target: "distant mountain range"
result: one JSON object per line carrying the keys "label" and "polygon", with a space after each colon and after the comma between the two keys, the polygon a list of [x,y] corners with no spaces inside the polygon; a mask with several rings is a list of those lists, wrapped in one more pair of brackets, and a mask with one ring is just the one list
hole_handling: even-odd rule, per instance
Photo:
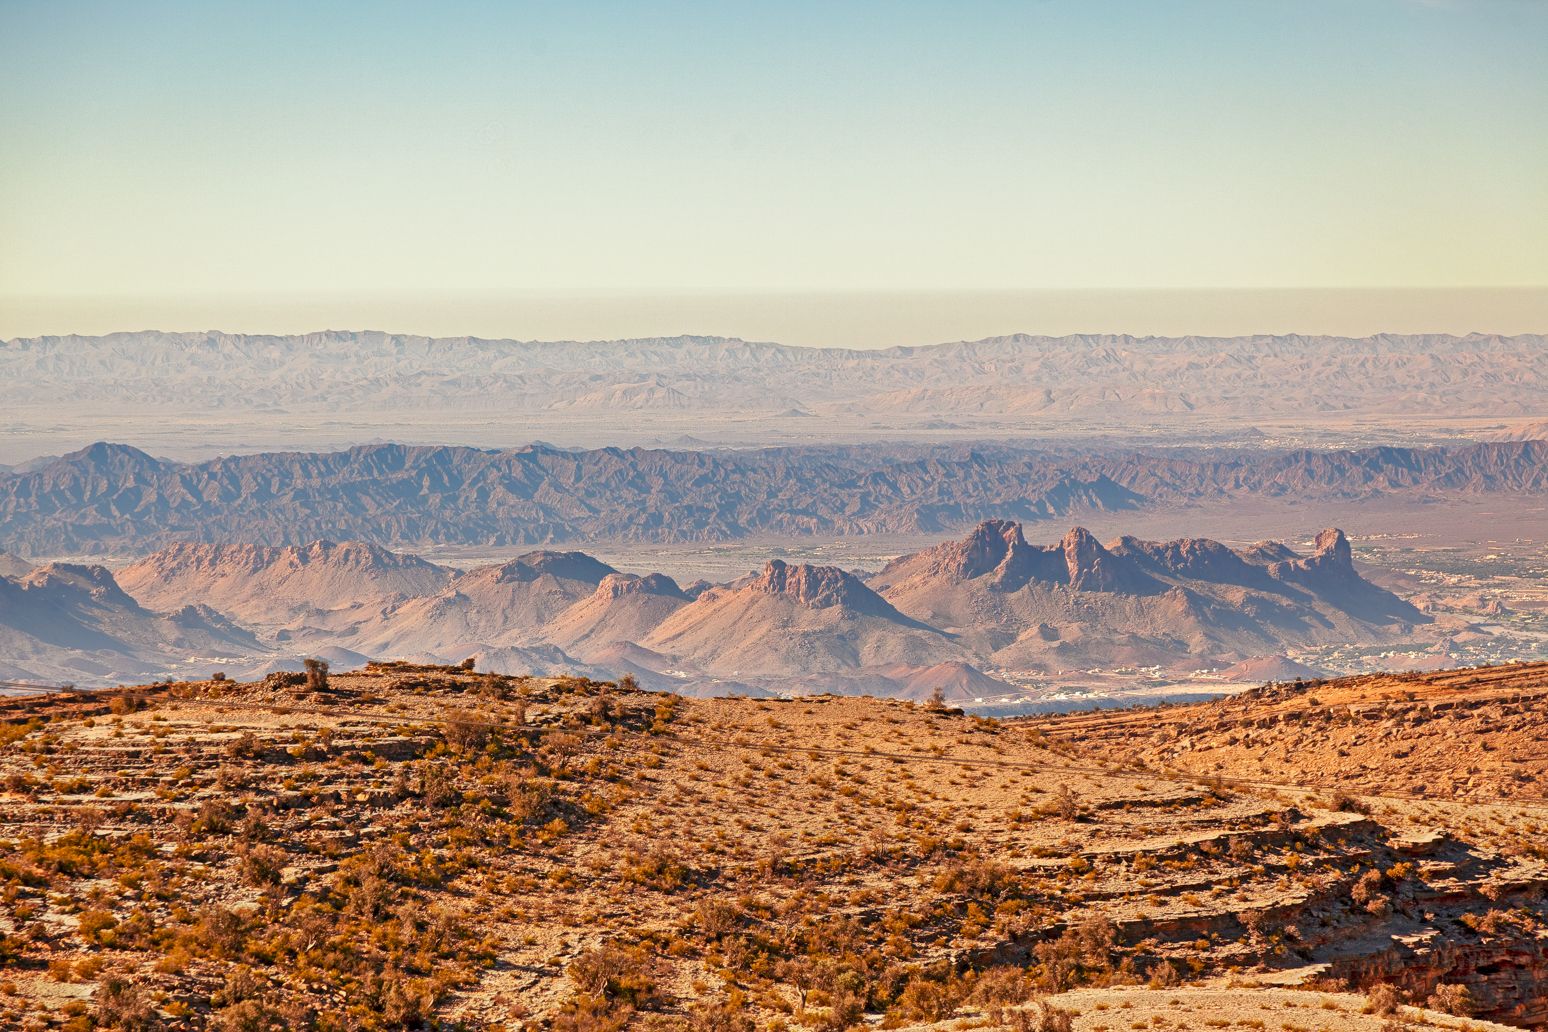
{"label": "distant mountain range", "polygon": [[157,454],[185,460],[256,451],[315,452],[389,440],[510,448],[542,440],[568,446],[735,447],[1009,439],[1335,447],[1484,440],[1506,428],[1548,419],[1548,335],[1251,336],[1166,338],[1095,334],[1054,337],[1014,335],[967,342],[873,350],[799,347],[698,336],[591,342],[532,342],[331,331],[292,336],[141,332],[0,341],[1,462],[24,467],[41,455],[65,453],[93,440],[130,440]]}
{"label": "distant mountain range", "polygon": [[786,413],[822,416],[859,411],[904,419],[1032,416],[1044,421],[1110,419],[1127,423],[1167,415],[1257,418],[1353,412],[1421,412],[1442,407],[1453,415],[1548,414],[1548,380],[1541,363],[1548,336],[1381,335],[1364,339],[1326,336],[1152,337],[1094,334],[1053,337],[1018,335],[930,346],[864,350],[793,347],[728,338],[691,336],[599,342],[533,342],[332,331],[293,336],[144,332],[18,339],[0,343],[0,406],[34,403],[42,396],[55,405],[173,407],[182,412],[254,410],[343,413],[356,409],[451,405],[498,411]]}
{"label": "distant mountain range", "polygon": [[1204,538],[1152,543],[1125,536],[1104,545],[1079,527],[1048,547],[1030,544],[1014,521],[986,521],[964,538],[898,559],[868,579],[835,567],[771,562],[732,583],[682,588],[667,576],[623,574],[580,552],[537,551],[500,564],[460,572],[369,544],[316,542],[292,547],[180,544],[148,556],[114,575],[102,567],[52,564],[34,570],[11,558],[0,581],[0,676],[107,680],[230,666],[232,674],[258,674],[318,652],[346,664],[372,657],[455,662],[475,656],[480,668],[512,673],[633,675],[647,686],[691,693],[796,693],[822,690],[922,698],[937,689],[958,700],[1013,693],[993,672],[1041,673],[1141,664],[1183,670],[1260,660],[1304,644],[1383,643],[1409,634],[1428,617],[1358,575],[1343,533],[1325,530],[1308,556],[1271,542],[1238,552]]}
{"label": "distant mountain range", "polygon": [[322,539],[354,539],[402,549],[434,544],[501,546],[608,540],[671,542],[734,540],[752,535],[847,535],[881,532],[953,532],[993,516],[1038,521],[1161,505],[1215,503],[1246,498],[1339,501],[1362,499],[1442,500],[1477,495],[1548,492],[1548,440],[1427,448],[1382,447],[1340,451],[1195,449],[1107,452],[1032,450],[1001,445],[785,448],[738,451],[679,451],[611,448],[573,452],[540,445],[510,450],[374,445],[327,453],[281,452],[236,456],[189,464],[159,460],[127,445],[98,444],[22,471],[0,471],[0,549],[31,556],[135,554],[181,542],[239,541],[282,547]]}

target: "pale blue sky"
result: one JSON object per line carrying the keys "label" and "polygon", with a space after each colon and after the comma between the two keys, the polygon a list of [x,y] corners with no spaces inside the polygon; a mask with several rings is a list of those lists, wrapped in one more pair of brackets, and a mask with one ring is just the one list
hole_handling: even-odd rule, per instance
{"label": "pale blue sky", "polygon": [[471,290],[733,292],[839,290],[1548,285],[1548,4],[1528,0],[1227,0],[915,4],[81,3],[0,1],[0,295],[170,296]]}

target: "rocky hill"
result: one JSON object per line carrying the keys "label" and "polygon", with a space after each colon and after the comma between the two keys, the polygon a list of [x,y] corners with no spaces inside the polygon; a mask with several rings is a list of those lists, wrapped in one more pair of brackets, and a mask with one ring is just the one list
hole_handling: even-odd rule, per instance
{"label": "rocky hill", "polygon": [[1362,793],[1418,798],[1487,800],[1504,798],[1543,802],[1548,795],[1548,662],[1424,673],[1372,675],[1339,679],[1280,682],[1207,704],[1146,711],[1045,718],[1039,725],[1052,737],[1122,758],[1140,758],[1199,775],[1278,781],[1293,777],[1302,783]]}
{"label": "rocky hill", "polygon": [[122,590],[109,570],[99,566],[52,563],[25,572],[15,579],[0,575],[0,679],[99,684],[153,677],[189,662],[207,668],[224,665],[226,657],[254,655],[266,649],[253,634],[199,601],[195,592],[162,613],[144,608]]}
{"label": "rocky hill", "polygon": [[1041,522],[1084,512],[1256,500],[1413,502],[1417,504],[1469,497],[1539,496],[1548,491],[1548,441],[1519,441],[1439,448],[1377,448],[1342,451],[1036,451],[1002,445],[683,451],[610,448],[578,452],[538,446],[510,450],[374,445],[327,453],[265,453],[187,464],[159,460],[128,446],[99,443],[24,472],[0,472],[0,548],[24,555],[139,553],[177,543],[238,541],[278,547],[343,537],[401,549],[439,543],[502,546],[605,539],[668,542],[733,540],[755,534],[842,535],[888,532],[953,532],[992,517]]}
{"label": "rocky hill", "polygon": [[349,639],[369,654],[401,656],[475,651],[480,648],[543,643],[543,628],[567,609],[596,592],[603,580],[618,571],[581,552],[537,551],[498,565],[478,568],[460,576],[443,590],[382,609],[374,618],[355,628]]}
{"label": "rocky hill", "polygon": [[1518,424],[1496,432],[1489,439],[1506,441],[1529,440],[1543,440],[1548,439],[1548,420],[1539,420],[1531,422]]}
{"label": "rocky hill", "polygon": [[1091,665],[1173,665],[1180,660],[1216,666],[1280,651],[1287,645],[1380,640],[1429,620],[1411,606],[1362,578],[1353,567],[1349,544],[1340,530],[1323,531],[1311,556],[1301,557],[1279,544],[1262,544],[1241,554],[1206,538],[1152,543],[1125,536],[1105,546],[1079,527],[1053,546],[1029,545],[1019,523],[989,520],[963,539],[895,560],[868,581],[903,613],[956,635],[971,655],[1002,668],[1049,671]]}
{"label": "rocky hill", "polygon": [[[579,680],[507,679],[442,668],[383,665],[309,686],[303,677],[181,683],[138,692],[0,702],[0,790],[7,819],[0,854],[9,889],[0,917],[0,1026],[24,1028],[78,1016],[96,1026],[206,1028],[782,1028],[837,1032],[854,1027],[1111,1030],[1144,1027],[1349,1030],[1548,1028],[1548,870],[1538,801],[1434,794],[1423,802],[1308,786],[1326,775],[1325,756],[1290,749],[1269,783],[1243,784],[1167,769],[1172,745],[1138,720],[1087,742],[1049,722],[1003,724],[907,703],[845,698],[683,700]],[[1433,691],[1430,725],[1396,724],[1395,752],[1417,731],[1473,742],[1479,700],[1537,691],[1519,670],[1481,670]],[[1390,705],[1384,685],[1347,683],[1327,706]],[[1544,752],[1521,754],[1541,774]]]}
{"label": "rocky hill", "polygon": [[437,591],[455,578],[455,572],[411,555],[397,553],[361,542],[337,543],[321,540],[302,545],[279,548],[254,545],[181,544],[156,552],[116,573],[119,586],[147,606],[165,608],[196,598],[236,619],[257,624],[283,624],[295,619],[315,620],[319,615],[340,610],[351,612]]}
{"label": "rocky hill", "polygon": [[800,684],[806,691],[818,685],[831,685],[827,677],[881,667],[924,668],[965,656],[947,634],[905,616],[853,575],[833,567],[788,564],[773,559],[757,574],[724,587],[710,589],[657,625],[640,644],[714,676],[758,681],[779,680]]}
{"label": "rocky hill", "polygon": [[605,662],[610,650],[619,645],[643,641],[676,612],[689,604],[690,599],[670,577],[657,573],[642,576],[614,573],[603,578],[592,595],[567,608],[543,627],[542,637],[582,660]]}
{"label": "rocky hill", "polygon": [[0,553],[0,576],[18,580],[22,578],[34,568],[34,564],[24,560],[17,556],[7,553]]}

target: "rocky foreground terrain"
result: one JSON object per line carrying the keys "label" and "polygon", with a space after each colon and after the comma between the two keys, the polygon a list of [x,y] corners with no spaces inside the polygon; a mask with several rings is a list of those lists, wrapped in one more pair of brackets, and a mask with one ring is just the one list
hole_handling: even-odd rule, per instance
{"label": "rocky foreground terrain", "polygon": [[1140,762],[1158,762],[1175,771],[1236,779],[1296,780],[1309,784],[1418,799],[1423,798],[1548,800],[1548,665],[1542,663],[1405,674],[1382,674],[1327,681],[1277,683],[1201,706],[1171,706],[1153,710],[1050,718],[1041,726],[1061,741]]}
{"label": "rocky foreground terrain", "polygon": [[[1236,700],[1160,711],[1152,721],[994,723],[931,704],[836,697],[692,700],[577,679],[515,679],[444,667],[375,665],[359,673],[185,682],[110,693],[7,700],[0,709],[0,881],[0,1026],[20,1028],[643,1028],[839,1030],[859,1025],[1011,1028],[1021,1032],[1124,1032],[1134,1029],[1350,1030],[1548,1028],[1548,804],[1542,794],[1548,665],[1274,687]],[[1443,739],[1473,781],[1460,796],[1444,778]],[[1268,766],[1231,760],[1247,735]]]}

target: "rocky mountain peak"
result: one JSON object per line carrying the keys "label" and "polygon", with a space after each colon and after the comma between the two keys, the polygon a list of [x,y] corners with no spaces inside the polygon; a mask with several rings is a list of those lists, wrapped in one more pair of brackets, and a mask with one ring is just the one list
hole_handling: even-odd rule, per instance
{"label": "rocky mountain peak", "polygon": [[1331,565],[1352,568],[1352,549],[1343,531],[1337,528],[1326,528],[1315,537],[1315,551],[1313,559],[1322,559]]}
{"label": "rocky mountain peak", "polygon": [[1064,557],[1069,587],[1078,591],[1121,592],[1136,594],[1153,594],[1163,590],[1162,585],[1141,568],[1124,556],[1116,554],[1098,541],[1085,527],[1074,527],[1066,534],[1058,546]]}
{"label": "rocky mountain peak", "polygon": [[1262,587],[1268,583],[1267,572],[1259,565],[1255,565],[1242,555],[1216,540],[1204,538],[1185,538],[1162,542],[1145,541],[1131,536],[1123,536],[1113,547],[1113,553],[1133,561],[1150,572],[1164,576],[1178,576],[1215,583]]}
{"label": "rocky mountain peak", "polygon": [[577,551],[564,552],[541,550],[522,555],[498,568],[497,579],[504,582],[534,580],[541,576],[548,575],[560,580],[567,580],[598,584],[606,577],[618,571],[585,553]]}
{"label": "rocky mountain peak", "polygon": [[954,574],[966,578],[974,578],[994,571],[1028,548],[1021,523],[1005,520],[988,520],[981,523],[962,541],[956,544],[946,557],[946,563]]}
{"label": "rocky mountain peak", "polygon": [[157,465],[156,460],[144,451],[125,444],[98,441],[76,452],[63,456],[64,459],[74,459],[86,464],[101,466],[121,462],[127,462],[139,465]]}
{"label": "rocky mountain peak", "polygon": [[1344,533],[1336,528],[1328,528],[1316,535],[1314,554],[1304,558],[1298,557],[1273,563],[1268,568],[1269,575],[1278,580],[1297,585],[1325,600],[1332,601],[1345,611],[1373,622],[1422,622],[1428,619],[1410,604],[1363,578],[1353,565],[1351,547]]}
{"label": "rocky mountain peak", "polygon": [[1059,546],[1064,556],[1068,572],[1068,584],[1076,590],[1117,590],[1119,578],[1115,575],[1113,556],[1085,527],[1074,527],[1062,538]]}
{"label": "rocky mountain peak", "polygon": [[322,538],[297,549],[296,555],[304,562],[322,562],[355,569],[390,568],[401,566],[407,561],[420,562],[416,557],[406,557],[363,541],[345,541],[339,544]]}
{"label": "rocky mountain peak", "polygon": [[1286,548],[1286,558],[1270,565],[1269,570],[1272,576],[1282,579],[1314,583],[1319,580],[1329,578],[1338,581],[1358,576],[1353,566],[1351,547],[1342,529],[1328,528],[1318,533],[1314,541],[1314,551],[1309,557],[1300,557]]}
{"label": "rocky mountain peak", "polygon": [[85,592],[97,597],[110,596],[117,598],[122,592],[112,574],[107,568],[99,565],[82,565],[66,563],[49,563],[32,570],[21,578],[20,582],[27,590]]}
{"label": "rocky mountain peak", "polygon": [[1241,555],[1246,561],[1262,565],[1269,565],[1298,558],[1297,554],[1281,541],[1274,541],[1267,540],[1257,542],[1242,550]]}
{"label": "rocky mountain peak", "polygon": [[624,573],[612,573],[603,578],[597,589],[597,595],[605,598],[616,599],[631,595],[655,595],[683,599],[688,597],[671,577],[658,573],[654,573],[643,576]]}
{"label": "rocky mountain peak", "polygon": [[767,561],[764,569],[747,585],[751,590],[767,594],[783,596],[810,608],[817,609],[840,606],[860,612],[895,614],[890,605],[851,574],[837,567],[802,564],[791,565],[778,558]]}

